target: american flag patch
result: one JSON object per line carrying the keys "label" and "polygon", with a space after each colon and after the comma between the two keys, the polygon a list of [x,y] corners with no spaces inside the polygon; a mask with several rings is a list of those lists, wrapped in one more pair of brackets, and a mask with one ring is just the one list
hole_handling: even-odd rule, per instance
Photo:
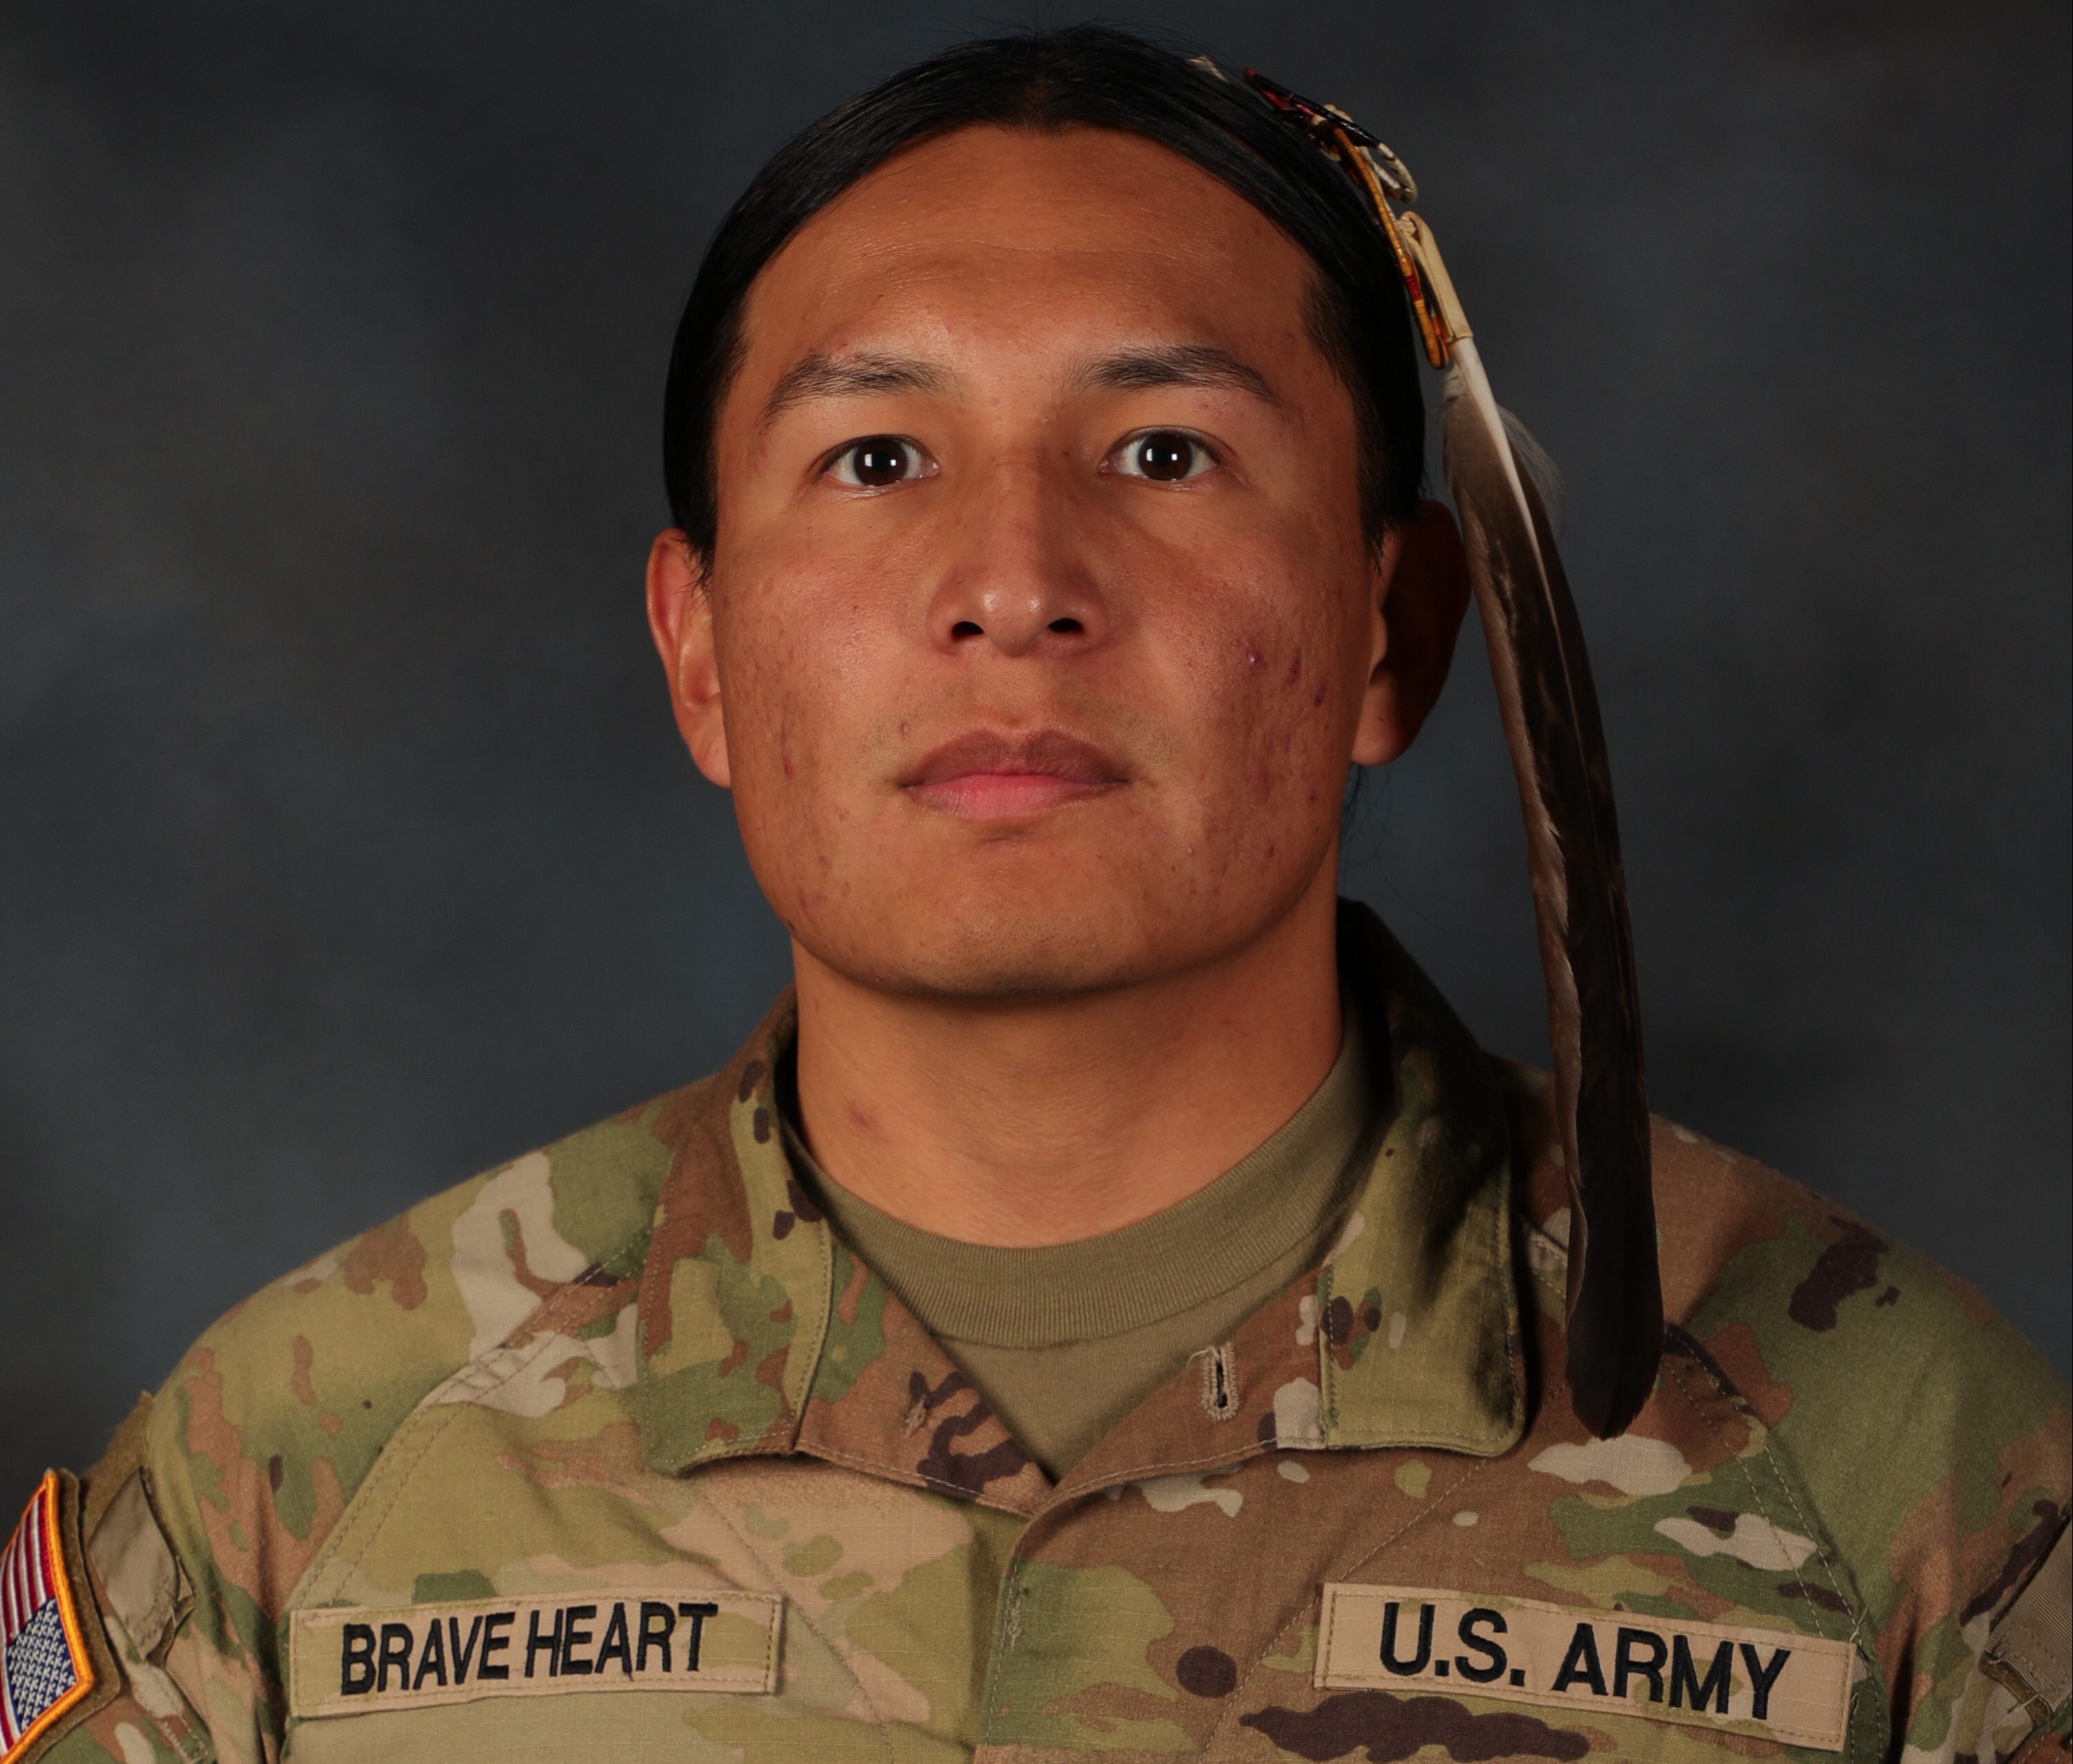
{"label": "american flag patch", "polygon": [[0,1764],[12,1764],[49,1726],[93,1689],[94,1671],[65,1571],[60,1527],[61,1489],[56,1473],[47,1473],[0,1558]]}

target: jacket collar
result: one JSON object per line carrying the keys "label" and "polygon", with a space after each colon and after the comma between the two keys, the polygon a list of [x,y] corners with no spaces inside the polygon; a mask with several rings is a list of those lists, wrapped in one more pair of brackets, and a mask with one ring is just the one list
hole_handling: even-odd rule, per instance
{"label": "jacket collar", "polygon": [[[796,1031],[795,1005],[788,991],[726,1069],[683,1096],[671,1169],[653,1225],[639,1300],[638,1418],[647,1461],[667,1474],[725,1457],[811,1451],[1023,1511],[1041,1502],[1049,1485],[882,1281],[837,1241],[789,1169],[776,1114],[773,1077]],[[1389,1099],[1391,1124],[1328,1260],[1239,1331],[1238,1348],[1262,1364],[1242,1369],[1266,1406],[1245,1436],[1253,1449],[1420,1446],[1493,1456],[1523,1434],[1526,1407],[1511,1246],[1510,1152],[1502,1104],[1488,1062],[1444,1001],[1370,911],[1342,905],[1339,929],[1341,973],[1372,1033],[1378,1094]],[[1181,1447],[1200,1429],[1199,1370],[1186,1370],[1069,1475],[1066,1486],[1115,1479]]]}
{"label": "jacket collar", "polygon": [[773,1072],[796,1032],[796,1003],[789,988],[725,1069],[694,1088],[678,1117],[677,1141],[650,1236],[638,1302],[638,1398],[644,1452],[653,1467],[672,1474],[707,1459],[791,1449],[827,1332],[835,1250],[830,1232],[789,1169],[777,1120]]}
{"label": "jacket collar", "polygon": [[1517,1286],[1512,1267],[1511,1149],[1505,1109],[1490,1062],[1432,985],[1370,910],[1342,902],[1339,925],[1341,971],[1369,1020],[1387,1022],[1380,1042],[1393,1112],[1383,1144],[1318,1280],[1317,1295],[1323,1433],[1328,1447],[1428,1446],[1490,1456],[1508,1449],[1524,1432],[1526,1405]]}

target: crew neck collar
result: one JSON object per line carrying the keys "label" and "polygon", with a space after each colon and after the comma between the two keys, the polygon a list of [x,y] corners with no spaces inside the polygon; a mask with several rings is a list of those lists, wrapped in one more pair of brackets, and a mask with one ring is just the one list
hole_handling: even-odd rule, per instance
{"label": "crew neck collar", "polygon": [[[954,1473],[948,1480],[926,1463],[898,1471],[916,1438],[913,1417],[932,1375],[962,1383],[938,1346],[881,1280],[843,1243],[791,1168],[778,1119],[774,1072],[796,1040],[795,1005],[789,990],[729,1065],[674,1104],[674,1155],[651,1230],[639,1303],[638,1410],[644,1453],[653,1467],[673,1474],[721,1457],[810,1449],[826,1436],[913,1479],[1018,1511],[1031,1511],[1050,1485],[984,1413],[933,1445]],[[1525,1425],[1526,1398],[1511,1252],[1511,1156],[1504,1111],[1492,1067],[1438,994],[1372,913],[1342,904],[1338,935],[1342,982],[1354,995],[1388,1070],[1389,1127],[1321,1266],[1269,1306],[1276,1359],[1308,1359],[1315,1395],[1277,1399],[1255,1449],[1324,1449],[1414,1445],[1492,1456],[1517,1441]],[[975,1486],[957,1481],[989,1451],[998,1457]]]}
{"label": "crew neck collar", "polygon": [[[942,1340],[1032,1349],[1112,1336],[1170,1317],[1223,1294],[1328,1229],[1364,1173],[1355,1163],[1387,1106],[1388,1067],[1370,1049],[1356,1004],[1343,999],[1341,1045],[1324,1079],[1292,1117],[1259,1147],[1196,1193],[1151,1216],[1102,1235],[1049,1246],[1003,1248],[946,1237],[891,1215],[850,1191],[817,1163],[786,1107],[780,1114],[785,1148],[796,1170],[840,1234],[869,1260],[876,1253],[895,1291]],[[789,1102],[791,1092],[781,1071],[779,1094]]]}

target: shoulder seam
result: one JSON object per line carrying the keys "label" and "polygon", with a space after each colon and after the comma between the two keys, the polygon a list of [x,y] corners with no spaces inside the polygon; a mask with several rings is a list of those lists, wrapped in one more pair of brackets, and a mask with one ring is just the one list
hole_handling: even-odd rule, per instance
{"label": "shoulder seam", "polygon": [[[340,1517],[340,1521],[288,1599],[293,1607],[302,1587],[312,1583],[337,1556],[345,1530],[344,1517],[367,1496],[393,1446],[411,1421],[422,1413],[431,1398],[467,1372],[504,1353],[513,1356],[479,1395],[484,1395],[506,1384],[560,1337],[546,1328],[584,1289],[579,1277],[559,1285],[509,1336],[464,1363],[414,1406],[383,1446],[368,1478]],[[389,1474],[393,1484],[381,1513],[353,1560],[355,1564],[380,1535],[416,1466],[448,1426],[473,1403],[453,1403],[446,1415],[431,1430],[408,1463]],[[529,1350],[513,1353],[505,1346],[514,1337],[537,1332],[538,1338]],[[611,1263],[593,1263],[591,1267],[608,1269],[619,1263],[626,1253],[624,1246]]]}
{"label": "shoulder seam", "polygon": [[[1837,1553],[1825,1527],[1810,1518],[1800,1502],[1781,1451],[1774,1446],[1773,1429],[1752,1411],[1749,1420],[1762,1430],[1762,1450],[1799,1522],[1806,1527],[1830,1589],[1850,1616],[1851,1628],[1848,1639],[1853,1651],[1869,1668],[1865,1680],[1876,1687],[1882,1703],[1885,1698],[1879,1663],[1867,1651],[1863,1640],[1863,1614],[1857,1602],[1844,1594],[1836,1576],[1832,1558]],[[1743,1407],[1741,1399],[1711,1365],[1711,1358],[1681,1325],[1671,1323],[1665,1333],[1696,1350],[1691,1356],[1724,1400]],[[1708,1432],[1718,1436],[1717,1429],[1666,1354],[1663,1376],[1671,1383]],[[1754,1478],[1743,1465],[1743,1476],[1760,1514],[1782,1547],[1781,1533]],[[1547,1261],[1567,1263],[1567,1248],[1527,1220],[1527,1229],[1551,1253]],[[1532,1276],[1560,1301],[1564,1292],[1539,1258],[1528,1258]],[[1818,1606],[1809,1612],[1815,1634],[1825,1636]]]}
{"label": "shoulder seam", "polygon": [[[1752,1410],[1749,1419],[1761,1429],[1763,1453],[1799,1523],[1805,1527],[1831,1592],[1843,1604],[1850,1620],[1849,1642],[1854,1653],[1867,1668],[1862,1681],[1879,1700],[1885,1729],[1891,1729],[1891,1709],[1880,1663],[1864,1641],[1864,1614],[1858,1602],[1844,1593],[1838,1581],[1835,1564],[1840,1554],[1825,1527],[1810,1515],[1795,1489],[1796,1474],[1789,1472],[1787,1457],[1774,1441],[1774,1430]],[[1714,1366],[1700,1343],[1680,1326],[1672,1325],[1670,1331],[1698,1350],[1692,1357],[1723,1399],[1741,1408],[1747,1405]],[[1709,1432],[1716,1429],[1675,1369],[1665,1365],[1667,1373]],[[1753,1498],[1782,1548],[1782,1535],[1754,1479],[1744,1465],[1744,1475]],[[1818,1605],[1809,1612],[1816,1634],[1824,1634]],[[1855,1710],[1857,1691],[1853,1688],[1850,1706]]]}
{"label": "shoulder seam", "polygon": [[[1831,1590],[1843,1604],[1851,1619],[1850,1642],[1861,1656],[1865,1653],[1862,1638],[1862,1615],[1856,1601],[1847,1597],[1836,1578],[1830,1555],[1834,1547],[1824,1527],[1811,1519],[1795,1494],[1778,1453],[1774,1447],[1771,1428],[1758,1416],[1750,1417],[1762,1431],[1762,1447],[1799,1523],[1807,1530]],[[1673,1367],[1668,1370],[1686,1403],[1717,1438],[1717,1430],[1692,1395],[1681,1375]],[[1762,1493],[1746,1473],[1752,1496],[1777,1540],[1782,1548],[1782,1532],[1764,1503]],[[1696,1360],[1722,1398],[1739,1406],[1737,1394],[1720,1379],[1704,1358]],[[1811,1618],[1817,1634],[1823,1633],[1817,1606]],[[1685,1331],[1671,1325],[1675,1334],[1685,1336]]]}

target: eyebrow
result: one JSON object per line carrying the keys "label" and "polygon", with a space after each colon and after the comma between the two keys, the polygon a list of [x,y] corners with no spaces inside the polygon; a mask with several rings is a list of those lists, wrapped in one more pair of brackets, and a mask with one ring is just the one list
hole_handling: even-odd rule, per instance
{"label": "eyebrow", "polygon": [[1207,344],[1177,344],[1120,351],[1099,358],[1083,369],[1079,377],[1083,385],[1107,390],[1144,390],[1177,386],[1231,389],[1243,392],[1278,408],[1281,402],[1264,375],[1225,348]]}
{"label": "eyebrow", "polygon": [[866,352],[837,357],[816,350],[802,357],[781,376],[766,401],[760,421],[765,427],[787,408],[812,399],[915,392],[942,393],[952,389],[952,377],[940,367],[921,360]]}
{"label": "eyebrow", "polygon": [[[1084,366],[1075,377],[1084,388],[1107,390],[1146,390],[1177,386],[1243,391],[1278,409],[1281,402],[1264,375],[1229,351],[1211,344],[1174,344],[1123,349],[1101,357]],[[871,352],[837,356],[814,350],[781,374],[766,400],[760,421],[765,428],[788,408],[813,399],[919,392],[946,393],[955,390],[954,377],[940,366],[921,360]]]}

